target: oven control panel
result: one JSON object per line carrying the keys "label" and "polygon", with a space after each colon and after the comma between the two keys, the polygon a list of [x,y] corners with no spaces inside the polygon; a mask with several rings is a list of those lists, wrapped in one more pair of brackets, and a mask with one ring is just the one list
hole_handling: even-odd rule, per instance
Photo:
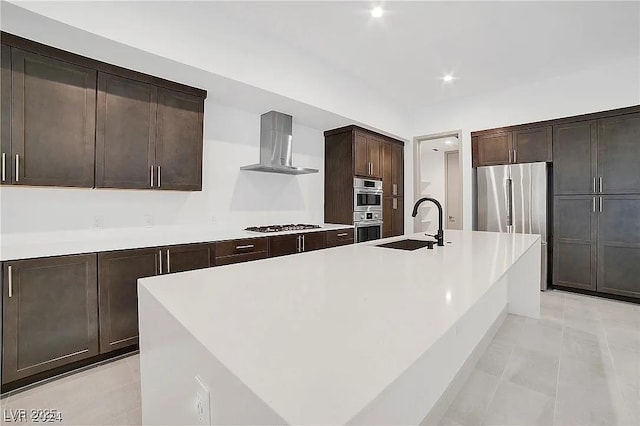
{"label": "oven control panel", "polygon": [[368,212],[355,212],[354,215],[354,220],[355,222],[364,221],[381,221],[382,219],[382,212],[380,211],[372,211]]}

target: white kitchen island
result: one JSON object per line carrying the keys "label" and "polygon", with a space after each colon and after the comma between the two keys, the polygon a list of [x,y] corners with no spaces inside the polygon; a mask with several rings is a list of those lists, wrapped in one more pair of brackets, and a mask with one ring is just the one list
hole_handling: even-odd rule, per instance
{"label": "white kitchen island", "polygon": [[376,247],[380,243],[407,238],[428,239],[423,233],[288,256],[139,280],[139,305],[142,408],[143,424],[209,424],[209,419],[200,420],[196,408],[198,387],[196,375],[210,392],[210,424],[419,424],[434,406],[485,334],[503,319],[506,312],[538,318],[539,314],[540,238],[536,235],[507,234],[446,230],[444,247],[407,251]]}

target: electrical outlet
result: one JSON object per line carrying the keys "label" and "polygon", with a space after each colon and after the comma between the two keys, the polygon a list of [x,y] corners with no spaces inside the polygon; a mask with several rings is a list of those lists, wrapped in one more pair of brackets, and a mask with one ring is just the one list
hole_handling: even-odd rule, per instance
{"label": "electrical outlet", "polygon": [[148,215],[144,215],[144,221],[145,227],[153,227],[154,223],[154,219],[153,215],[147,214]]}
{"label": "electrical outlet", "polygon": [[213,225],[215,225],[217,221],[217,220],[216,216],[211,216],[210,219],[210,223]]}
{"label": "electrical outlet", "polygon": [[196,410],[198,421],[197,425],[211,425],[210,400],[210,394],[208,389],[205,385],[202,380],[199,376],[195,376],[196,388]]}
{"label": "electrical outlet", "polygon": [[103,229],[104,225],[104,220],[103,216],[95,216],[94,219],[94,228],[97,229]]}

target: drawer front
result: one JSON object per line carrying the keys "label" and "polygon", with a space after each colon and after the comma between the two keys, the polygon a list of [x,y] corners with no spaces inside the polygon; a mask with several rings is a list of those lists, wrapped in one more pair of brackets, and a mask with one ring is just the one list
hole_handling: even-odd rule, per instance
{"label": "drawer front", "polygon": [[347,241],[354,242],[354,228],[347,228],[349,229],[331,230],[326,232],[327,238],[327,246],[331,242],[339,241],[337,242]]}
{"label": "drawer front", "polygon": [[348,239],[350,240],[341,240],[327,241],[326,247],[328,248],[342,246],[354,244],[354,240],[352,239]]}
{"label": "drawer front", "polygon": [[215,266],[220,266],[251,261],[261,259],[268,258],[268,251],[258,251],[260,252],[255,252],[218,257],[216,257],[215,262]]}
{"label": "drawer front", "polygon": [[268,252],[268,237],[258,237],[260,238],[255,238],[232,240],[217,242],[216,245],[216,258],[234,255],[242,255],[257,252]]}

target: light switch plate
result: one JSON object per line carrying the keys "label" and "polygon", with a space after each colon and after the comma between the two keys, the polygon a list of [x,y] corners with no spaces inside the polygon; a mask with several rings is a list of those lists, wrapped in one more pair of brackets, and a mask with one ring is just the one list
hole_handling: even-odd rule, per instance
{"label": "light switch plate", "polygon": [[154,223],[154,219],[153,215],[149,214],[145,214],[147,215],[144,215],[144,219],[145,227],[153,227]]}
{"label": "light switch plate", "polygon": [[203,381],[199,376],[195,376],[196,388],[196,405],[195,407],[197,415],[198,421],[197,425],[211,425],[210,398],[210,393]]}
{"label": "light switch plate", "polygon": [[104,227],[104,217],[102,216],[95,216],[94,219],[94,228],[97,229],[103,229]]}

